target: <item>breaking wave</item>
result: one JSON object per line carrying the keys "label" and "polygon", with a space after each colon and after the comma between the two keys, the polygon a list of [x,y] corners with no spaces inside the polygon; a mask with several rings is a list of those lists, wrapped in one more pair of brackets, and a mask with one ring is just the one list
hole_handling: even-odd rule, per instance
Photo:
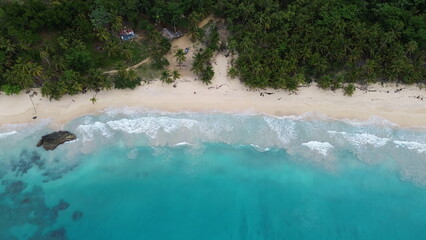
{"label": "breaking wave", "polygon": [[[403,179],[412,181],[422,184],[426,184],[426,129],[403,129],[385,120],[375,117],[366,122],[330,119],[323,115],[315,114],[305,114],[301,116],[279,117],[264,115],[232,114],[218,113],[174,113],[137,111],[133,109],[111,109],[98,116],[85,116],[72,121],[65,125],[63,129],[73,132],[78,136],[77,140],[61,146],[55,151],[46,153],[33,147],[39,137],[43,134],[49,132],[48,122],[35,126],[30,126],[0,129],[0,148],[7,149],[13,145],[32,146],[31,151],[39,151],[41,156],[49,159],[53,164],[57,158],[65,159],[75,165],[72,159],[78,154],[87,154],[114,143],[129,149],[127,156],[131,160],[138,155],[137,150],[132,150],[138,146],[150,146],[155,147],[170,146],[190,148],[196,148],[205,143],[222,143],[232,145],[245,145],[250,146],[259,151],[267,151],[271,149],[283,149],[297,160],[311,162],[327,169],[335,169],[341,153],[348,152],[354,155],[359,160],[368,164],[388,163],[398,169]],[[19,152],[1,153],[0,157],[10,163]],[[71,153],[68,149],[78,150]]]}

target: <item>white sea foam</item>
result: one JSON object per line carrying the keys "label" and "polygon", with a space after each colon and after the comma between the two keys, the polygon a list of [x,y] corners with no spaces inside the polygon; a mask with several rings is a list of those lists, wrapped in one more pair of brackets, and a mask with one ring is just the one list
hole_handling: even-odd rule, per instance
{"label": "white sea foam", "polygon": [[[350,121],[335,121],[323,115],[311,113],[300,116],[279,117],[264,115],[252,115],[213,113],[209,114],[191,113],[140,112],[127,109],[123,111],[112,111],[105,115],[87,118],[82,125],[76,127],[82,139],[91,140],[97,139],[96,135],[107,136],[113,136],[117,133],[123,134],[125,145],[133,147],[138,144],[155,146],[181,146],[190,145],[191,154],[203,154],[202,142],[218,142],[228,144],[250,145],[258,151],[267,151],[271,147],[284,149],[291,155],[300,155],[303,160],[324,168],[332,170],[336,169],[338,159],[334,152],[340,148],[347,149],[356,155],[359,160],[371,164],[379,164],[388,159],[395,159],[402,176],[406,179],[422,183],[426,182],[423,172],[417,169],[423,169],[424,161],[419,161],[417,153],[426,153],[426,146],[416,132],[407,132],[403,129],[399,130],[388,126],[394,126],[383,119],[373,117],[368,122]],[[407,161],[403,151],[398,150],[398,147],[410,150],[415,154]],[[126,153],[130,160],[138,157],[137,151],[133,149]],[[404,140],[394,142],[394,138]],[[156,150],[162,152],[161,147]]]}
{"label": "white sea foam", "polygon": [[17,131],[12,131],[8,132],[0,133],[0,139],[3,139],[9,136],[13,135],[17,133]]}
{"label": "white sea foam", "polygon": [[310,142],[302,143],[302,145],[308,147],[310,150],[315,151],[323,155],[323,156],[327,156],[329,151],[333,150],[334,148],[335,147],[328,142],[308,141]]}
{"label": "white sea foam", "polygon": [[193,145],[187,142],[180,142],[178,143],[177,143],[173,146],[184,146]]}
{"label": "white sea foam", "polygon": [[290,143],[295,137],[296,133],[295,132],[295,124],[294,120],[292,120],[284,122],[278,118],[272,117],[265,117],[264,119],[268,125],[271,130],[276,133],[278,137],[282,144],[286,145]]}
{"label": "white sea foam", "polygon": [[132,160],[137,158],[138,154],[138,149],[136,148],[135,148],[131,149],[131,150],[127,152],[127,155],[128,159],[132,159]]}
{"label": "white sea foam", "polygon": [[91,124],[86,124],[80,125],[76,128],[79,138],[84,142],[92,141],[94,138],[96,133],[97,134],[101,134],[102,136],[109,137],[111,136],[111,133],[107,128],[106,124],[100,122],[96,122]]}
{"label": "white sea foam", "polygon": [[256,144],[250,144],[250,146],[251,146],[255,149],[260,152],[266,152],[271,150],[270,148],[266,147],[262,147]]}
{"label": "white sea foam", "polygon": [[314,119],[319,120],[329,120],[333,118],[331,118],[325,114],[318,112],[308,112],[298,115],[293,115],[277,117],[273,115],[267,115],[270,116],[273,118],[281,119],[300,120],[310,120]]}
{"label": "white sea foam", "polygon": [[[241,145],[245,146],[250,145],[258,151],[267,151],[271,148],[278,148],[285,149],[288,154],[294,156],[301,156],[303,160],[328,169],[334,169],[338,167],[337,149],[343,148],[356,155],[359,160],[372,164],[379,164],[388,159],[394,160],[404,179],[415,179],[426,184],[425,169],[426,139],[420,130],[400,129],[388,126],[392,124],[381,118],[373,117],[366,122],[333,120],[324,115],[313,113],[296,116],[279,117],[264,115],[209,113],[171,113],[156,111],[148,111],[141,109],[125,108],[127,109],[111,109],[100,115],[83,117],[69,123],[64,129],[74,132],[78,138],[76,142],[59,150],[64,151],[68,148],[78,148],[83,153],[90,153],[99,146],[116,143],[121,144],[130,149],[126,154],[130,160],[138,157],[137,146],[183,146],[190,145],[187,150],[194,154],[202,154],[203,148],[203,143],[209,142]],[[2,147],[25,142],[33,144],[28,135],[44,135],[51,120],[47,120],[41,124],[24,125],[0,128],[0,142]],[[9,137],[14,141],[3,141]]]}
{"label": "white sea foam", "polygon": [[410,150],[415,150],[419,153],[426,153],[426,144],[421,143],[412,141],[394,141],[394,142],[397,146],[404,147]]}
{"label": "white sea foam", "polygon": [[354,126],[382,126],[399,127],[399,125],[386,119],[379,116],[371,116],[368,120],[364,121],[348,119],[341,120],[343,121]]}
{"label": "white sea foam", "polygon": [[350,143],[355,146],[359,148],[360,147],[367,146],[369,145],[375,147],[382,147],[384,146],[390,141],[389,138],[382,138],[372,134],[364,133],[350,133],[344,132],[328,131],[329,134],[333,136],[340,135]]}
{"label": "white sea foam", "polygon": [[156,138],[160,129],[167,133],[171,133],[183,128],[189,129],[193,128],[198,125],[197,121],[189,119],[181,119],[166,117],[143,117],[141,118],[133,119],[129,119],[125,118],[120,120],[108,121],[107,124],[111,129],[116,130],[122,131],[131,134],[137,134],[142,133],[146,134],[152,138]]}

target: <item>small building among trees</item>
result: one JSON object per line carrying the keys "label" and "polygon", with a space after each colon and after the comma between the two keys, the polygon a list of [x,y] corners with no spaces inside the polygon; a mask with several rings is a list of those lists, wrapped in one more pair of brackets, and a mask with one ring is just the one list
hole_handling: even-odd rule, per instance
{"label": "small building among trees", "polygon": [[130,28],[128,29],[123,29],[120,33],[120,39],[124,41],[130,40],[136,37],[136,35],[132,29]]}
{"label": "small building among trees", "polygon": [[176,39],[182,36],[183,34],[179,31],[175,32],[168,29],[167,28],[163,28],[161,32],[161,35],[167,39],[170,40]]}

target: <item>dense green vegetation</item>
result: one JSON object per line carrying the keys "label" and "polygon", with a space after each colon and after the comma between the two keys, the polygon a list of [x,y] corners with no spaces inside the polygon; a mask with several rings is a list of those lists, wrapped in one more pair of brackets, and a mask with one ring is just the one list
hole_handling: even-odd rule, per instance
{"label": "dense green vegetation", "polygon": [[269,86],[277,88],[296,89],[300,83],[316,79],[320,87],[332,89],[342,87],[343,81],[362,83],[395,81],[408,84],[425,82],[426,70],[425,50],[426,44],[426,0],[390,0],[386,1],[380,0],[357,1],[353,0],[290,0],[286,1],[270,0],[219,0],[217,13],[226,18],[232,33],[232,39],[229,45],[239,53],[235,66],[242,81],[253,87],[265,87]]}
{"label": "dense green vegetation", "polygon": [[[141,79],[132,72],[127,73],[122,68],[137,63],[150,55],[154,68],[160,69],[169,62],[162,56],[170,50],[170,42],[162,37],[158,31],[164,25],[176,28],[190,28],[189,15],[193,21],[197,21],[212,9],[211,1],[199,1],[195,0],[175,1],[135,0],[126,1],[114,0],[28,0],[24,1],[0,1],[0,89],[8,94],[14,94],[32,87],[41,87],[43,95],[57,100],[66,94],[76,94],[90,90],[95,90],[115,88],[134,88]],[[125,26],[135,28],[145,37],[134,41],[122,42],[119,38],[118,33]],[[116,75],[105,75],[102,71],[120,68]]]}
{"label": "dense green vegetation", "polygon": [[[14,94],[31,87],[41,87],[43,95],[57,100],[65,94],[76,94],[90,90],[117,88],[135,88],[142,78],[136,72],[124,70],[125,66],[132,65],[150,56],[152,68],[161,70],[169,64],[164,54],[170,51],[170,42],[161,36],[159,31],[163,26],[190,32],[194,41],[204,42],[205,48],[195,54],[192,68],[207,85],[214,75],[210,60],[221,47],[216,26],[205,29],[199,28],[198,23],[211,12],[225,19],[232,38],[225,44],[235,61],[228,74],[233,77],[237,76],[250,87],[270,87],[294,90],[303,83],[314,81],[322,88],[331,89],[343,88],[347,96],[354,92],[354,82],[363,84],[373,82],[426,83],[426,0],[369,0],[365,1],[349,0],[202,0],[85,0],[28,0],[24,1],[0,1],[0,89],[8,94]],[[118,33],[124,26],[131,27],[143,35],[142,39],[125,42],[120,41]],[[169,83],[173,75],[164,71],[161,78]],[[102,72],[113,69],[121,69],[115,75],[107,75]],[[181,51],[175,55],[182,62],[183,56]]]}
{"label": "dense green vegetation", "polygon": [[212,26],[208,26],[207,28],[209,31],[205,34],[201,40],[204,40],[204,44],[206,45],[206,49],[200,49],[194,56],[192,70],[199,76],[201,81],[207,84],[210,84],[214,74],[213,68],[211,63],[211,59],[215,51],[219,50],[219,43],[220,39],[217,27],[214,23]]}

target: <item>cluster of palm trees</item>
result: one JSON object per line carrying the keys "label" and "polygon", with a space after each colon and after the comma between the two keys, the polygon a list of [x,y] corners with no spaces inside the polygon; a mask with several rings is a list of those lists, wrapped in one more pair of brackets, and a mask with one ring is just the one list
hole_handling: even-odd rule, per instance
{"label": "cluster of palm trees", "polygon": [[175,70],[170,73],[168,70],[163,70],[161,74],[160,79],[163,82],[169,84],[173,83],[175,81],[181,77],[179,76],[181,76],[179,72]]}
{"label": "cluster of palm trees", "polygon": [[[213,0],[202,1],[194,0],[186,1],[185,5],[178,2],[160,2],[152,0],[123,2],[118,0],[80,1],[67,1],[61,0],[55,1],[33,0],[18,4],[9,1],[0,3],[0,20],[3,24],[0,28],[0,88],[9,93],[17,93],[23,89],[42,86],[42,94],[52,99],[59,99],[65,94],[74,94],[91,90],[128,87],[133,88],[138,80],[133,71],[120,70],[117,74],[108,76],[98,70],[122,60],[132,61],[136,58],[132,43],[122,43],[112,32],[122,30],[124,22],[136,26],[141,26],[146,34],[146,43],[149,47],[149,54],[151,58],[151,66],[161,69],[169,64],[164,56],[171,48],[170,42],[162,37],[154,25],[154,20],[158,24],[171,24],[175,27],[180,26],[186,26],[190,19],[195,31],[199,21],[213,5]],[[166,82],[173,81],[180,77],[178,72],[163,73],[163,77]],[[180,67],[186,60],[185,53],[181,50],[175,54]],[[10,9],[5,12],[1,9]]]}
{"label": "cluster of palm trees", "polygon": [[26,89],[32,87],[34,84],[34,79],[36,79],[39,85],[41,82],[40,76],[41,77],[43,69],[40,65],[32,61],[29,61],[19,57],[16,60],[17,55],[16,46],[12,44],[10,40],[0,36],[0,79],[1,77],[0,84],[2,90],[9,94],[19,93],[20,89]]}
{"label": "cluster of palm trees", "polygon": [[206,84],[210,84],[214,76],[214,71],[211,62],[211,60],[215,52],[219,50],[219,36],[216,22],[213,22],[209,27],[209,34],[206,34],[202,40],[207,49],[204,50],[200,48],[193,58],[192,70],[199,76],[201,81]]}
{"label": "cluster of palm trees", "polygon": [[345,83],[366,83],[378,81],[396,81],[406,83],[424,83],[426,76],[426,48],[426,21],[419,21],[426,18],[426,11],[421,3],[412,3],[408,4],[404,1],[394,1],[387,3],[380,1],[370,1],[369,5],[361,2],[351,3],[341,0],[306,0],[281,2],[274,0],[253,0],[227,1],[221,0],[218,4],[222,15],[227,18],[238,55],[232,74],[238,74],[241,80],[253,87],[269,87],[292,89],[305,82],[317,79],[322,87],[332,89],[351,86]]}

